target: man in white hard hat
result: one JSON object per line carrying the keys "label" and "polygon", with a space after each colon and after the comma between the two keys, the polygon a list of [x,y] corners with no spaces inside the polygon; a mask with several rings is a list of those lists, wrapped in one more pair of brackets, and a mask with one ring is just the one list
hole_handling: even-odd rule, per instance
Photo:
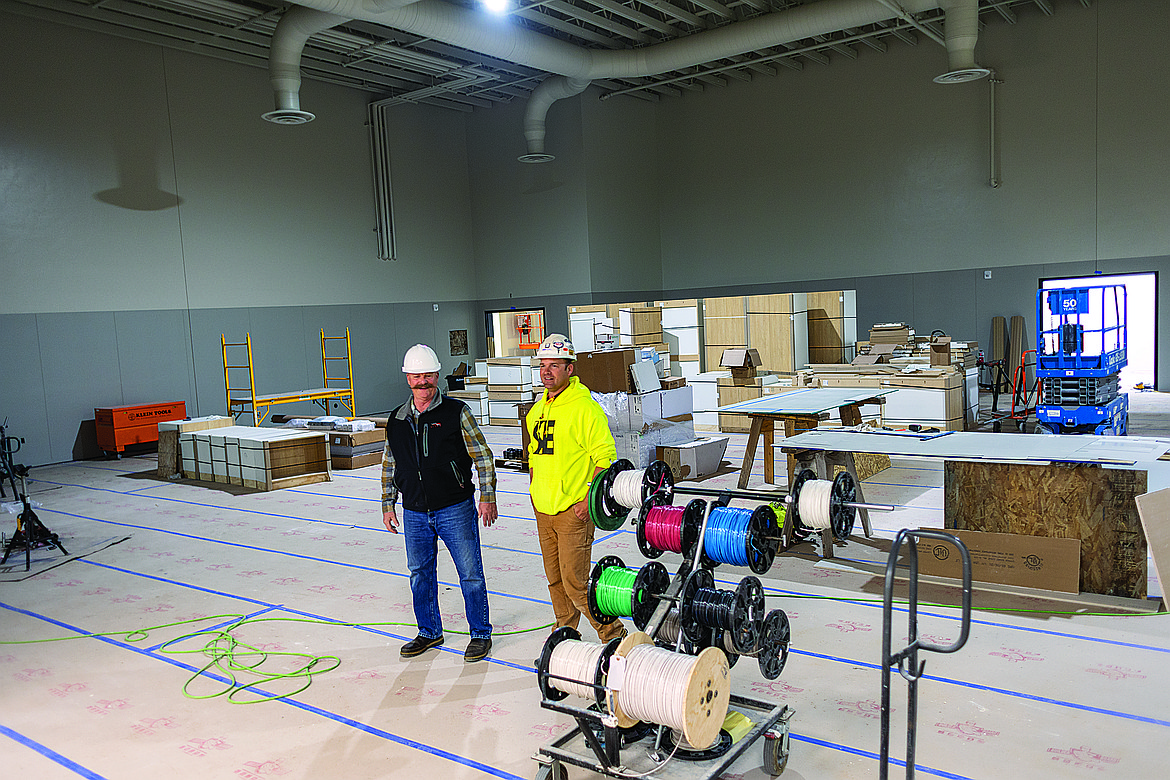
{"label": "man in white hard hat", "polygon": [[[382,481],[382,506],[385,526],[392,534],[404,530],[413,603],[419,634],[399,650],[402,657],[411,658],[445,642],[438,602],[436,564],[437,542],[440,538],[449,551],[458,571],[471,638],[464,654],[465,662],[479,661],[488,655],[492,647],[486,584],[483,571],[477,515],[486,529],[496,521],[494,458],[467,404],[444,396],[437,389],[441,365],[434,350],[420,343],[406,351],[402,368],[413,396],[388,417]],[[478,475],[480,493],[477,511],[471,474],[473,462]],[[401,524],[394,507],[399,495],[404,499]]]}
{"label": "man in white hard hat", "polygon": [[616,458],[616,447],[604,412],[574,373],[576,356],[572,343],[564,335],[552,334],[543,341],[536,354],[540,361],[540,378],[545,390],[524,421],[531,437],[528,451],[531,481],[530,489],[548,586],[558,627],[576,626],[584,613],[604,643],[626,632],[619,620],[606,625],[596,623],[589,612],[586,592],[595,528],[589,516],[586,500],[591,480]]}

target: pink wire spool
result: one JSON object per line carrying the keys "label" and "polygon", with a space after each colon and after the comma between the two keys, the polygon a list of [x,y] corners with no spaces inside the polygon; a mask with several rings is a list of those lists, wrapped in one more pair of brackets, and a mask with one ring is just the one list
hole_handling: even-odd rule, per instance
{"label": "pink wire spool", "polygon": [[665,551],[688,554],[696,541],[699,522],[705,509],[705,502],[699,499],[693,500],[684,507],[671,506],[663,494],[654,494],[641,506],[637,526],[637,537],[639,548],[647,558],[657,558]]}

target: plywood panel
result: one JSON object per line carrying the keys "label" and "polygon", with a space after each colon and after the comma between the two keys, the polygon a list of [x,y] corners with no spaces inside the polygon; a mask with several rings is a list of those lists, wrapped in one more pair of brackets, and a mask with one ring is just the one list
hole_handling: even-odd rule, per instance
{"label": "plywood panel", "polygon": [[790,314],[794,311],[792,294],[787,293],[781,294],[772,294],[748,296],[746,300],[746,311],[750,314],[770,314],[775,313]]}
{"label": "plywood panel", "polygon": [[792,315],[787,313],[753,313],[748,315],[749,346],[754,347],[759,352],[762,362],[761,369],[791,373],[804,366],[796,366],[796,353]]}
{"label": "plywood panel", "polygon": [[746,346],[746,321],[743,297],[736,297],[704,299],[704,329],[705,343],[712,346],[741,347]]}
{"label": "plywood panel", "polygon": [[1081,539],[1080,591],[1134,598],[1145,598],[1147,543],[1134,498],[1146,491],[1147,472],[1062,464],[1034,465],[948,461],[944,463],[945,528]]}

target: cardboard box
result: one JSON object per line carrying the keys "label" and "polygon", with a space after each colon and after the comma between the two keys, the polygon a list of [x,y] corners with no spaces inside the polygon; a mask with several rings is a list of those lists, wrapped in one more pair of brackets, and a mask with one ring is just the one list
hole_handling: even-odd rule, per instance
{"label": "cardboard box", "polygon": [[[1081,540],[1077,539],[946,529],[947,533],[955,534],[968,548],[971,557],[972,580],[1071,593],[1079,593]],[[962,575],[961,557],[954,545],[927,539],[917,554],[920,574],[961,579]]]}
{"label": "cardboard box", "polygon": [[669,390],[677,389],[686,386],[686,378],[681,376],[677,377],[671,376],[661,379],[662,390]]}
{"label": "cardboard box", "polygon": [[599,351],[578,353],[576,363],[575,374],[589,390],[600,393],[623,392],[630,392],[634,390],[629,368],[637,361],[637,351],[633,349],[621,349],[619,350]]}
{"label": "cardboard box", "polygon": [[929,361],[931,366],[948,365],[952,362],[951,353],[951,338],[948,336],[932,336],[930,342],[930,352]]}
{"label": "cardboard box", "polygon": [[728,442],[728,438],[718,437],[716,438],[702,438],[685,444],[657,447],[656,458],[668,464],[677,481],[696,479],[714,474],[720,467]]}
{"label": "cardboard box", "polygon": [[347,457],[334,455],[331,458],[333,469],[353,469],[362,468],[368,466],[381,464],[383,453],[380,451]]}
{"label": "cardboard box", "polygon": [[720,365],[730,369],[754,369],[763,364],[758,351],[754,348],[731,348],[723,350]]}

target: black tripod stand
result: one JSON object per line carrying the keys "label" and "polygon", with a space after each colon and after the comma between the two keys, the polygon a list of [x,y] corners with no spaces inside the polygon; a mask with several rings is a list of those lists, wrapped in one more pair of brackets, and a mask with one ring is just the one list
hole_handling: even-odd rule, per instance
{"label": "black tripod stand", "polygon": [[[50,531],[39,519],[33,510],[27,494],[26,479],[29,472],[28,467],[22,464],[13,464],[12,455],[18,450],[22,440],[16,437],[7,436],[3,425],[0,425],[0,479],[6,476],[12,486],[14,494],[22,503],[23,507],[18,517],[16,530],[12,537],[5,542],[0,565],[6,562],[12,553],[24,549],[26,561],[25,572],[31,569],[31,550],[35,548],[48,547],[59,549],[63,554],[69,555],[56,534]],[[18,490],[15,478],[20,477],[20,485]]]}

